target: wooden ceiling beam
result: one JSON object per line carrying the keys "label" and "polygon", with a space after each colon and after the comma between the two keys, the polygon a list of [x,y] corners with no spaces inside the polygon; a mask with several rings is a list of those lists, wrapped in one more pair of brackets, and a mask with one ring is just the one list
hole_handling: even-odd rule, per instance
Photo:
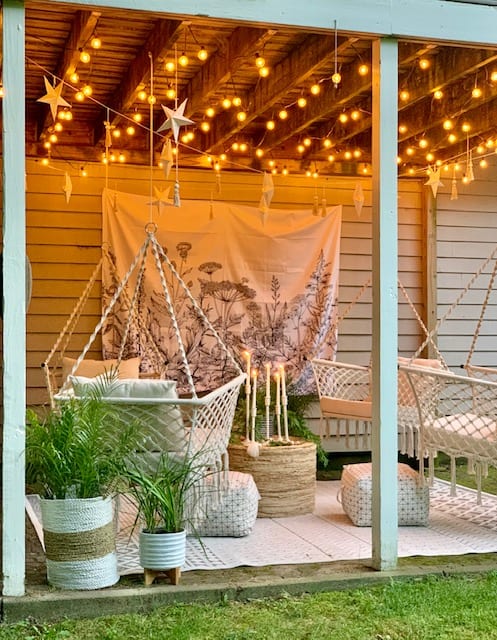
{"label": "wooden ceiling beam", "polygon": [[[178,38],[182,22],[175,20],[158,20],[143,46],[138,52],[128,69],[119,88],[115,93],[108,106],[110,114],[110,122],[113,126],[120,121],[123,114],[131,108],[139,91],[150,82],[151,62],[154,68],[160,59],[164,57]],[[94,122],[94,143],[97,144],[104,137],[105,129],[104,122],[108,120],[107,108],[103,108]]]}
{"label": "wooden ceiling beam", "polygon": [[[238,122],[232,113],[217,118],[204,151],[215,154],[222,152],[227,141],[234,135],[241,131],[263,113],[285,98],[288,92],[298,87],[313,75],[325,64],[333,59],[335,55],[333,36],[317,36],[311,35],[302,44],[272,68],[270,81],[266,80],[257,83],[255,89],[246,96],[246,103],[250,101],[246,120],[242,123]],[[352,38],[342,42],[337,49],[337,55],[348,49],[357,39]]]}

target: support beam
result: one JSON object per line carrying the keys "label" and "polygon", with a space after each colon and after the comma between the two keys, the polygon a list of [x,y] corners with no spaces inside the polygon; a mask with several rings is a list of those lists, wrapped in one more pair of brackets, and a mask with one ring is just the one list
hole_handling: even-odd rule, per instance
{"label": "support beam", "polygon": [[24,596],[25,562],[25,514],[24,510],[25,490],[25,449],[26,361],[26,308],[25,291],[26,273],[25,250],[25,160],[24,155],[25,101],[24,97],[25,87],[25,10],[23,0],[3,0],[3,83],[5,94],[3,101],[3,278],[3,438],[2,539],[3,594],[7,596]]}
{"label": "support beam", "polygon": [[372,373],[373,399],[372,458],[373,469],[372,528],[372,559],[374,568],[381,570],[393,569],[396,565],[397,557],[397,362],[398,323],[397,274],[398,237],[396,140],[398,47],[395,39],[381,39],[373,42],[373,126],[372,130],[373,182],[373,216],[372,235],[373,239],[372,256],[373,266],[372,289],[373,294]]}

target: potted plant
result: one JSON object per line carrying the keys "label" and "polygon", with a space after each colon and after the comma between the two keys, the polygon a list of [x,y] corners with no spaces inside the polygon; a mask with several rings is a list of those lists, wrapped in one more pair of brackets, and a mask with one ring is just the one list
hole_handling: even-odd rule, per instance
{"label": "potted plant", "polygon": [[200,452],[191,456],[168,453],[162,453],[153,468],[140,463],[139,459],[128,461],[123,472],[128,484],[128,491],[137,509],[135,525],[140,521],[142,528],[139,537],[140,564],[144,569],[146,585],[151,585],[158,573],[166,572],[174,585],[178,584],[185,559],[187,530],[194,530],[194,521],[197,505],[196,500],[205,488],[203,481],[209,472],[205,466],[200,463]]}
{"label": "potted plant", "polygon": [[68,398],[42,416],[28,409],[26,429],[26,466],[27,482],[32,491],[39,494],[46,557],[48,582],[54,586],[66,589],[91,589],[109,586],[118,581],[112,499],[121,478],[123,461],[136,449],[139,430],[135,424],[122,422],[116,407],[104,399],[110,380],[90,386],[90,390],[79,397]]}

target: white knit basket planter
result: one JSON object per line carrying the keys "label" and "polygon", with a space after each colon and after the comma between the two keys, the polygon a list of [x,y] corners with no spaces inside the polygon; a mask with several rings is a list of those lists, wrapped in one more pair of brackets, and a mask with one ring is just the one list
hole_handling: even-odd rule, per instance
{"label": "white knit basket planter", "polygon": [[87,590],[108,587],[118,582],[117,559],[115,547],[115,531],[114,527],[112,497],[86,499],[41,500],[41,509],[47,567],[47,579],[50,584],[61,589],[76,589]]}
{"label": "white knit basket planter", "polygon": [[186,543],[186,530],[173,533],[148,533],[144,531],[140,532],[139,542],[140,562],[141,566],[145,569],[150,569],[156,571],[165,571],[169,569],[178,568],[182,567],[185,563]]}

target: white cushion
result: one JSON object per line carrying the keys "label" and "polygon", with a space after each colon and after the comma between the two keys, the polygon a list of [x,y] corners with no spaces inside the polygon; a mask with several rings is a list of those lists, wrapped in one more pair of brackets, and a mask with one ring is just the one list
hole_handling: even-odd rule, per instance
{"label": "white cushion", "polygon": [[118,359],[99,360],[87,359],[83,359],[75,371],[73,373],[73,369],[78,359],[63,357],[62,362],[62,381],[64,382],[69,375],[89,377],[87,378],[93,378],[117,368],[117,374],[119,378],[138,378],[141,359],[138,357],[123,360],[118,364]]}
{"label": "white cushion", "polygon": [[[119,408],[123,415],[123,420],[137,420],[140,424],[143,438],[142,447],[144,451],[157,451],[183,452],[186,446],[186,436],[181,412],[178,406],[174,401],[178,398],[176,390],[176,382],[171,380],[149,379],[131,379],[120,379],[113,381],[104,397],[111,399],[119,404],[119,399],[135,399],[136,402],[121,403]],[[70,376],[70,380],[77,395],[81,395],[100,382],[101,377],[93,378],[87,378],[79,376]],[[157,398],[157,402],[149,401]],[[144,400],[149,402],[139,402]]]}

